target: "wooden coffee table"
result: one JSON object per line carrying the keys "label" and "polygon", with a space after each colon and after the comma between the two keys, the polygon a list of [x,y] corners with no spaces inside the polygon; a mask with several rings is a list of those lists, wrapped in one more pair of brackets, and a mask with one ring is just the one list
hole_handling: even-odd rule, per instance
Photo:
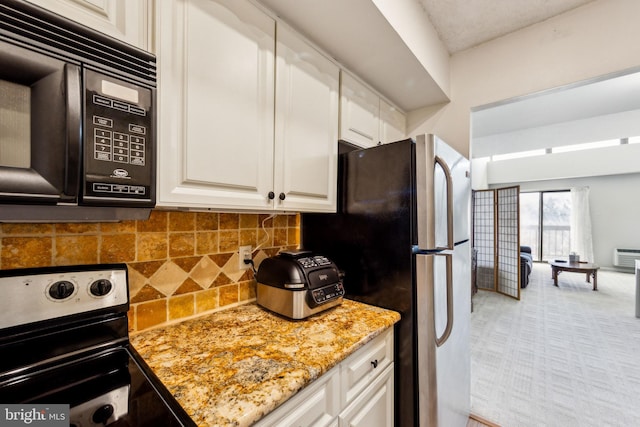
{"label": "wooden coffee table", "polygon": [[551,265],[552,273],[552,277],[554,281],[554,285],[558,287],[558,273],[565,271],[567,272],[586,273],[586,281],[589,282],[591,277],[593,278],[593,290],[597,292],[597,271],[600,267],[596,264],[585,262],[570,262],[567,260],[554,259],[547,262]]}

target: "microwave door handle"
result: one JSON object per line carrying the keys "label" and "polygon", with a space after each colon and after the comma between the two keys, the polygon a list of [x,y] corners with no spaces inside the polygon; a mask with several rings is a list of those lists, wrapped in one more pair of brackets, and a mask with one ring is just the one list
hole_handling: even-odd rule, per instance
{"label": "microwave door handle", "polygon": [[82,140],[82,115],[83,111],[82,106],[82,90],[81,71],[79,66],[71,64],[65,64],[65,70],[66,98],[66,142],[65,187],[65,194],[80,198],[80,194],[76,194],[79,188],[79,184],[81,172],[80,170],[82,162],[81,156]]}

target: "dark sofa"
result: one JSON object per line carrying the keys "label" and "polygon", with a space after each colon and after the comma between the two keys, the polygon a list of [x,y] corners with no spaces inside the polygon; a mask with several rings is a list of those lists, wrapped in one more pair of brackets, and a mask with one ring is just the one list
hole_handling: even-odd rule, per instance
{"label": "dark sofa", "polygon": [[520,246],[520,284],[521,288],[525,288],[529,283],[529,278],[533,265],[533,259],[531,251],[531,247],[527,246]]}

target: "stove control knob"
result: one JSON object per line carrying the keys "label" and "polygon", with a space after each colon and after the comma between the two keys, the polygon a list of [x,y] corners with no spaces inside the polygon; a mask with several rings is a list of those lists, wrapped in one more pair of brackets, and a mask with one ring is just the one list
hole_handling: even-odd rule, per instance
{"label": "stove control knob", "polygon": [[113,286],[109,280],[105,279],[100,279],[93,282],[90,286],[90,293],[95,296],[104,296],[108,294],[111,290]]}
{"label": "stove control knob", "polygon": [[74,290],[74,284],[68,281],[63,280],[54,283],[49,289],[49,294],[53,299],[62,300],[67,298],[73,294]]}
{"label": "stove control knob", "polygon": [[92,417],[92,421],[97,424],[102,425],[106,425],[107,421],[111,418],[114,412],[114,407],[110,404],[105,404],[99,408],[95,411]]}

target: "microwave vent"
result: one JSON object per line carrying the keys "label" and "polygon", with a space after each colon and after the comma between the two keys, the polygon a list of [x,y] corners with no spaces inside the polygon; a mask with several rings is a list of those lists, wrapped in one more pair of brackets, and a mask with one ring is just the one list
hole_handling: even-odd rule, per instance
{"label": "microwave vent", "polygon": [[152,54],[43,9],[23,1],[5,0],[0,5],[0,38],[14,43],[23,43],[66,61],[74,61],[86,63],[97,69],[110,73],[123,74],[130,78],[135,78],[138,82],[155,87],[156,75],[156,59]]}

